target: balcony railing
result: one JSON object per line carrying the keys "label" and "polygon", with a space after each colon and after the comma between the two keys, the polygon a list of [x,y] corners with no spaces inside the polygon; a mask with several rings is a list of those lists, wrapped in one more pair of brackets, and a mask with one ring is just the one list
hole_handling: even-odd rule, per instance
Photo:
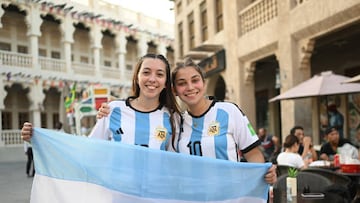
{"label": "balcony railing", "polygon": [[44,57],[39,57],[39,61],[41,68],[41,70],[45,70],[59,72],[66,72],[66,67],[65,60],[57,59],[48,58]]}
{"label": "balcony railing", "polygon": [[31,68],[32,66],[32,57],[30,56],[31,55],[18,53],[5,51],[0,50],[0,65],[13,66],[27,68]]}
{"label": "balcony railing", "polygon": [[73,62],[72,64],[72,68],[73,68],[75,74],[87,75],[94,76],[95,74],[95,66],[91,64],[77,62]]}
{"label": "balcony railing", "polygon": [[258,0],[243,10],[239,12],[240,31],[240,35],[244,35],[244,34],[253,30],[261,26],[265,23],[278,16],[277,0]]}
{"label": "balcony railing", "polygon": [[118,68],[106,66],[101,66],[101,72],[104,77],[108,77],[111,78],[120,79],[120,70]]}
{"label": "balcony railing", "polygon": [[[32,69],[32,60],[33,60],[32,56],[28,54],[24,54],[13,52],[0,50],[0,66],[14,67],[19,68],[23,68]],[[55,72],[66,73],[66,65],[65,60],[60,59],[56,59],[39,56],[39,64],[42,70],[51,71]],[[72,62],[72,68],[74,73],[89,76],[94,76],[96,72],[94,64],[83,63],[79,62]],[[115,67],[107,67],[104,66],[100,67],[103,77],[107,78],[111,78],[120,79],[120,70]],[[131,78],[132,70],[129,74],[129,71],[125,70],[125,78]]]}
{"label": "balcony railing", "polygon": [[21,130],[1,130],[1,135],[0,146],[7,146],[5,147],[14,146],[22,146],[23,144],[23,140],[21,138]]}

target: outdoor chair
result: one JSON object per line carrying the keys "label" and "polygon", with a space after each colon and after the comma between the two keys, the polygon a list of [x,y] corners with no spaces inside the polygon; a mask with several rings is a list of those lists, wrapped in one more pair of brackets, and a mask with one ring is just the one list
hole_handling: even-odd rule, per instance
{"label": "outdoor chair", "polygon": [[[301,193],[305,192],[318,193],[323,193],[325,196],[324,198],[315,200],[308,200],[310,201],[305,200],[302,202],[325,202],[326,199],[325,189],[333,184],[330,180],[320,175],[314,173],[299,171],[298,175],[297,176],[297,193],[298,199],[301,199]],[[273,186],[273,195],[274,197],[273,202],[276,203],[286,202],[286,191],[287,193],[286,184],[286,179],[288,175],[284,173],[284,175],[279,176],[277,181]]]}
{"label": "outdoor chair", "polygon": [[304,172],[308,172],[320,175],[327,178],[328,179],[335,185],[340,185],[348,189],[349,193],[350,193],[351,197],[354,197],[356,193],[356,187],[349,177],[342,175],[336,172],[329,169],[319,168],[313,167],[311,167],[303,170]]}

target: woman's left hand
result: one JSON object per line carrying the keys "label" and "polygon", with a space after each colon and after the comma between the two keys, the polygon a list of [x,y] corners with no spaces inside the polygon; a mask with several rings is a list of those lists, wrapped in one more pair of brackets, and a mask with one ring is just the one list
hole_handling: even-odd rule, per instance
{"label": "woman's left hand", "polygon": [[270,184],[274,184],[277,180],[276,167],[276,165],[272,165],[267,172],[265,176],[265,181]]}

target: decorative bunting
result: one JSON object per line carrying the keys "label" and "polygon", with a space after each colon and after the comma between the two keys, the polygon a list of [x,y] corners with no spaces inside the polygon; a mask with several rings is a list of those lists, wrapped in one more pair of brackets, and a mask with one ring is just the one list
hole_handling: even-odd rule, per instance
{"label": "decorative bunting", "polygon": [[[87,23],[95,23],[99,25],[104,28],[110,29],[114,29],[118,31],[122,29],[127,33],[131,35],[136,35],[138,31],[139,32],[142,32],[146,34],[150,35],[155,38],[161,39],[161,37],[165,38],[166,41],[170,41],[167,43],[170,43],[174,40],[165,36],[161,36],[158,34],[152,34],[151,32],[144,30],[140,30],[136,28],[129,28],[133,25],[127,25],[123,24],[123,22],[113,19],[109,18],[105,19],[99,19],[104,15],[100,14],[96,14],[92,12],[88,12],[84,11],[81,12],[75,11],[70,12],[74,7],[72,6],[67,7],[67,3],[59,4],[55,5],[54,3],[50,2],[42,2],[41,5],[41,10],[44,11],[57,15],[65,16],[69,13],[73,19],[81,21]],[[34,3],[38,3],[40,1],[38,1]]]}

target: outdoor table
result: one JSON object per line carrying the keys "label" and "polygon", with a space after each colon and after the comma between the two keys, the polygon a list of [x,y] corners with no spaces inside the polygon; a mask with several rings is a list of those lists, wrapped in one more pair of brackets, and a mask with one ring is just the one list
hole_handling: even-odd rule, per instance
{"label": "outdoor table", "polygon": [[345,176],[349,177],[353,182],[356,186],[356,194],[354,198],[354,200],[360,200],[360,173],[345,173],[340,170],[337,170],[339,171],[335,171],[338,173]]}

